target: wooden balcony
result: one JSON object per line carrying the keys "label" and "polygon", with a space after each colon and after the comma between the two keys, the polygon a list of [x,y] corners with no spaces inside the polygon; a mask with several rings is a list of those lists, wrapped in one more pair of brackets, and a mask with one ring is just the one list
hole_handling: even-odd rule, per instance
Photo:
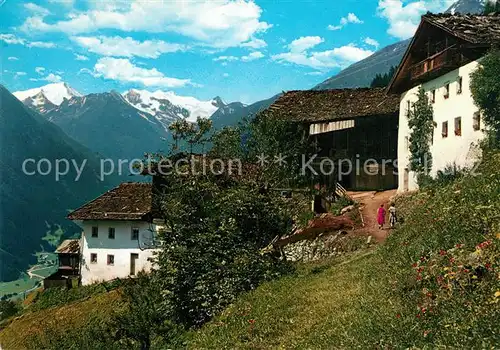
{"label": "wooden balcony", "polygon": [[460,66],[462,60],[460,51],[455,47],[452,46],[414,65],[410,69],[410,80],[418,80],[432,76],[436,74],[443,74],[447,71],[457,68]]}

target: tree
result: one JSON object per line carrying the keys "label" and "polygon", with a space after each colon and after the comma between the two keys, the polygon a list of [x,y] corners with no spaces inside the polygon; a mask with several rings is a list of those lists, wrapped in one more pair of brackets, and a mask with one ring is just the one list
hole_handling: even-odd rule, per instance
{"label": "tree", "polygon": [[373,80],[372,81],[370,85],[371,88],[377,88],[387,87],[392,79],[396,71],[397,67],[398,66],[391,66],[390,70],[386,73],[384,74],[377,74]]}
{"label": "tree", "polygon": [[480,65],[475,71],[471,73],[471,81],[470,85],[471,93],[475,103],[481,110],[486,125],[490,130],[494,139],[500,140],[500,52],[498,49],[492,51],[481,60]]}
{"label": "tree", "polygon": [[20,311],[20,307],[19,304],[15,303],[16,302],[9,300],[4,299],[0,300],[0,320],[2,320],[6,319],[15,315]]}
{"label": "tree", "polygon": [[425,92],[421,86],[418,92],[418,99],[409,110],[407,115],[408,119],[408,125],[410,129],[409,147],[410,149],[410,170],[415,171],[418,176],[428,176],[432,166],[432,156],[430,152],[430,145],[432,142],[433,133],[435,125],[433,118],[433,109]]}
{"label": "tree", "polygon": [[487,0],[484,6],[483,14],[486,15],[493,13],[500,12],[500,5],[499,1],[495,0]]}
{"label": "tree", "polygon": [[161,336],[164,342],[171,340],[178,340],[179,335],[182,333],[182,328],[170,321],[171,314],[168,301],[163,298],[164,292],[161,288],[161,284],[153,280],[155,275],[149,275],[143,272],[139,272],[136,278],[127,280],[122,290],[123,299],[126,303],[126,309],[113,317],[112,325],[116,327],[115,334],[115,338],[121,341],[127,340],[133,343],[135,342],[140,344],[140,348],[144,350],[150,349],[153,341],[156,337]]}

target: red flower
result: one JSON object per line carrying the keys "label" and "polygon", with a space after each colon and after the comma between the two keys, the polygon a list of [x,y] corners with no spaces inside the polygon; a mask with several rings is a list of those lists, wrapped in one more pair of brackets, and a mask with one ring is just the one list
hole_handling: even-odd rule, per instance
{"label": "red flower", "polygon": [[456,248],[459,249],[463,247],[465,245],[463,244],[456,244]]}
{"label": "red flower", "polygon": [[249,319],[248,322],[253,325],[255,322],[255,320],[253,319]]}
{"label": "red flower", "polygon": [[489,263],[487,263],[486,262],[485,267],[487,270],[491,270],[491,264]]}
{"label": "red flower", "polygon": [[455,260],[453,257],[449,259],[449,261],[450,263],[454,263],[455,261]]}
{"label": "red flower", "polygon": [[424,269],[424,267],[419,267],[417,270],[417,272],[422,272]]}
{"label": "red flower", "polygon": [[398,313],[396,316],[396,318],[401,318],[401,314]]}
{"label": "red flower", "polygon": [[416,268],[417,267],[417,263],[413,263],[412,266],[414,268]]}
{"label": "red flower", "polygon": [[432,293],[431,292],[427,292],[426,295],[428,297],[432,297]]}
{"label": "red flower", "polygon": [[422,280],[422,276],[421,275],[417,275],[416,280],[418,281]]}
{"label": "red flower", "polygon": [[448,253],[444,250],[440,250],[439,254],[442,256],[446,255]]}
{"label": "red flower", "polygon": [[418,318],[422,317],[421,316],[419,312],[416,316]]}
{"label": "red flower", "polygon": [[427,337],[427,336],[430,332],[431,331],[426,331],[428,330],[424,331],[423,335],[425,336],[423,337]]}

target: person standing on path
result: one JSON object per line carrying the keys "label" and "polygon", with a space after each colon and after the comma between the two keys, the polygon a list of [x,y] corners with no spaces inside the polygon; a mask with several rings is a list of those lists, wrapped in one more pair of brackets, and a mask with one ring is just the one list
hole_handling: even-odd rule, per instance
{"label": "person standing on path", "polygon": [[394,228],[397,221],[396,210],[395,204],[393,203],[391,203],[389,210],[389,220],[391,228]]}
{"label": "person standing on path", "polygon": [[384,203],[383,205],[382,203],[378,210],[377,217],[377,221],[379,225],[379,229],[382,229],[384,224],[385,224],[385,219],[386,211],[384,207]]}

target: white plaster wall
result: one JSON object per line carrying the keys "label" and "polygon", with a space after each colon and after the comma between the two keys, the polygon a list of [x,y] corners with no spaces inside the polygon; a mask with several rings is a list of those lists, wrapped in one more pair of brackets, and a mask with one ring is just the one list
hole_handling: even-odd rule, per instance
{"label": "white plaster wall", "polygon": [[[120,278],[129,277],[130,269],[131,254],[135,253],[139,255],[136,261],[136,273],[141,270],[148,271],[151,267],[151,262],[147,260],[153,256],[153,250],[146,247],[151,247],[153,232],[150,231],[150,224],[146,222],[136,221],[85,221],[83,223],[81,279],[83,285]],[[139,228],[139,240],[132,240],[132,227]],[[108,238],[108,227],[115,227],[115,239]],[[114,265],[107,265],[107,255],[114,255]],[[98,226],[98,238],[92,237],[92,226]],[[97,253],[97,263],[91,263],[91,253]]]}
{"label": "white plaster wall", "polygon": [[[470,167],[479,155],[477,146],[479,140],[484,137],[484,124],[482,119],[479,132],[473,130],[473,119],[474,113],[478,112],[478,107],[474,103],[470,91],[470,74],[478,67],[478,62],[472,62],[422,85],[430,98],[432,89],[436,91],[435,100],[433,104],[435,126],[433,142],[430,148],[433,159],[431,175],[435,176],[438,170],[443,170],[446,166],[454,163],[460,167]],[[417,101],[417,94],[420,86],[417,86],[401,95],[398,140],[398,157],[399,191],[404,191],[404,169],[408,167],[409,159],[408,139],[410,134],[407,117],[408,101],[413,102]],[[460,137],[454,134],[455,117],[462,117],[462,133]],[[414,172],[409,173],[408,190],[414,190],[418,188]],[[443,121],[448,121],[448,138],[442,138],[442,125]],[[462,93],[457,95],[458,77],[462,77]],[[444,99],[445,86],[449,82],[450,88],[449,98]]]}

